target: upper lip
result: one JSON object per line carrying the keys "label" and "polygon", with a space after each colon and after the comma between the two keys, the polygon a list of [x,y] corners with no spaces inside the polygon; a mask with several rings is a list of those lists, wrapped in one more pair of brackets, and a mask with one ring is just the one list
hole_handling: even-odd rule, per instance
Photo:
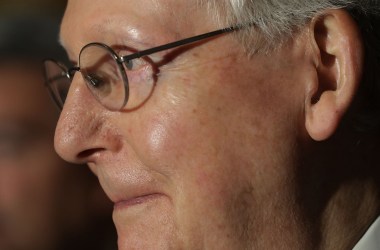
{"label": "upper lip", "polygon": [[131,203],[135,200],[139,199],[140,198],[147,198],[150,196],[163,195],[160,193],[155,192],[151,192],[149,193],[138,193],[129,195],[125,195],[122,197],[115,195],[117,196],[113,196],[118,198],[113,198],[109,196],[111,200],[114,204],[127,203],[131,202]]}
{"label": "upper lip", "polygon": [[123,202],[131,202],[136,199],[152,195],[165,195],[159,188],[156,181],[152,177],[147,175],[145,171],[140,174],[131,175],[126,177],[114,170],[113,169],[112,173],[107,173],[106,177],[103,175],[98,173],[97,175],[100,183],[104,191],[108,197],[113,203],[117,204]]}
{"label": "upper lip", "polygon": [[122,207],[127,206],[127,207],[145,203],[161,196],[161,194],[157,193],[151,193],[153,194],[143,195],[139,196],[124,200],[124,199],[118,201],[114,203],[114,208],[118,208]]}
{"label": "upper lip", "polygon": [[117,204],[123,202],[131,202],[132,200],[151,195],[156,195],[163,194],[154,189],[149,187],[149,185],[131,185],[125,184],[121,186],[116,186],[116,185],[104,190],[107,195],[113,203]]}

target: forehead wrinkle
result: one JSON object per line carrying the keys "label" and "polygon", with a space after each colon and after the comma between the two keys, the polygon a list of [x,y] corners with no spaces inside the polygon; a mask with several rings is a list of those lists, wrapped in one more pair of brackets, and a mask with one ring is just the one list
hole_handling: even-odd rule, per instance
{"label": "forehead wrinkle", "polygon": [[99,42],[111,43],[110,46],[115,45],[131,45],[127,43],[147,45],[151,46],[154,44],[148,41],[152,41],[152,37],[148,37],[147,32],[143,33],[141,32],[142,30],[141,26],[138,26],[132,23],[134,22],[127,23],[124,19],[116,18],[112,18],[107,17],[103,21],[93,24],[89,27],[89,31],[98,34],[100,34],[103,41]]}
{"label": "forehead wrinkle", "polygon": [[[132,13],[132,15],[121,14],[117,12],[112,13],[112,15],[100,16],[98,11],[90,11],[80,17],[86,20],[80,27],[83,29],[83,33],[77,37],[83,38],[76,41],[71,41],[70,34],[65,34],[71,30],[66,28],[63,38],[60,36],[60,42],[67,51],[71,58],[78,56],[80,49],[85,45],[91,42],[101,42],[110,46],[119,45],[124,45],[137,50],[141,50],[160,45],[193,35],[197,34],[191,24],[189,17],[196,18],[200,13],[196,14],[198,6],[188,3],[178,2],[169,0],[170,3],[176,6],[186,5],[186,18],[181,18],[176,11],[169,7],[167,2],[151,1],[154,5],[149,7],[148,13],[154,12],[152,10],[157,10],[153,19],[147,19],[142,16],[133,9],[129,9]],[[168,19],[161,18],[168,15]]]}
{"label": "forehead wrinkle", "polygon": [[[91,42],[107,42],[105,41],[99,41],[93,38],[94,36],[104,38],[114,33],[111,27],[111,25],[117,21],[108,17],[95,23],[87,24],[81,27],[84,34],[91,34],[90,36],[86,35],[87,36],[81,36],[81,39],[77,39],[76,41],[70,40],[71,38],[70,33],[66,34],[67,32],[67,26],[63,33],[62,31],[62,27],[59,36],[59,42],[65,49],[69,55],[69,57],[77,57],[81,48],[87,44]],[[71,47],[71,46],[75,45],[75,48]],[[67,42],[67,36],[69,39]]]}
{"label": "forehead wrinkle", "polygon": [[108,32],[112,29],[109,28],[112,24],[116,22],[116,19],[112,19],[108,17],[99,22],[95,23],[90,26],[89,30],[91,31],[95,31],[97,33],[104,34],[104,32]]}

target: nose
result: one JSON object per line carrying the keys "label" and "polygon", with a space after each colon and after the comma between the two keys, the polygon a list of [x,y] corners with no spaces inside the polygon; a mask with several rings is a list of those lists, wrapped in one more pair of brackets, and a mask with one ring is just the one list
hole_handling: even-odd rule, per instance
{"label": "nose", "polygon": [[79,164],[94,161],[94,158],[97,153],[109,150],[114,150],[118,147],[118,143],[114,136],[109,132],[110,128],[107,117],[112,113],[101,106],[92,95],[80,74],[76,74],[71,85],[62,111],[56,129],[54,143],[57,153],[66,161]]}

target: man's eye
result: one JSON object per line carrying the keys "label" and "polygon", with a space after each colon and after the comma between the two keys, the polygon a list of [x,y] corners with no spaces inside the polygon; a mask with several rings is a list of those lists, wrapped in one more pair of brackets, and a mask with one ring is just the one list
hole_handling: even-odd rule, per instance
{"label": "man's eye", "polygon": [[134,64],[133,60],[129,60],[124,63],[125,67],[129,70],[132,70],[134,65]]}
{"label": "man's eye", "polygon": [[142,68],[148,65],[148,62],[142,58],[138,58],[130,60],[129,60],[123,63],[128,71],[137,71]]}
{"label": "man's eye", "polygon": [[89,87],[92,89],[94,94],[99,98],[103,98],[111,94],[112,90],[112,84],[116,84],[116,80],[112,79],[114,78],[108,74],[90,73],[92,74],[88,74],[85,78],[88,83]]}
{"label": "man's eye", "polygon": [[106,83],[107,85],[107,79],[105,77],[98,74],[90,74],[86,76],[86,80],[90,83],[92,87],[97,88],[102,88]]}

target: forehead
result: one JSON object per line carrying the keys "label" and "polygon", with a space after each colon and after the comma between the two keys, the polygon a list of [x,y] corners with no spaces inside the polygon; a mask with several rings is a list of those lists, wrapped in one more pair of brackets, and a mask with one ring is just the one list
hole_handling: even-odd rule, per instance
{"label": "forehead", "polygon": [[68,52],[70,57],[78,55],[81,48],[90,42],[119,43],[123,44],[125,39],[131,42],[144,43],[151,45],[155,45],[170,41],[181,36],[182,33],[193,33],[195,28],[200,25],[194,25],[194,21],[198,22],[201,15],[202,11],[197,4],[197,0],[110,0],[106,2],[101,0],[69,0],[67,9],[61,27],[61,41]]}

